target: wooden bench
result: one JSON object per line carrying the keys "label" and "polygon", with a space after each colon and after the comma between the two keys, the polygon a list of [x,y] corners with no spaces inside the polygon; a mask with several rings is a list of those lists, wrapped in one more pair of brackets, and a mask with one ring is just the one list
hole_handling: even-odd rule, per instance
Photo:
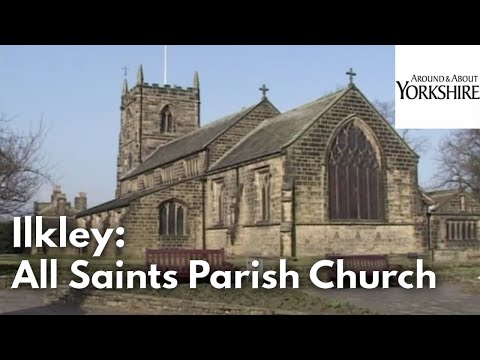
{"label": "wooden bench", "polygon": [[[367,278],[371,278],[373,274],[373,271],[390,271],[395,270],[400,271],[402,270],[401,266],[393,265],[389,264],[389,260],[387,255],[327,255],[325,259],[333,261],[336,263],[329,269],[327,275],[327,281],[333,281],[336,285],[337,277],[337,259],[343,259],[343,270],[345,271],[349,270],[355,272],[358,282],[360,271],[365,271]],[[395,286],[398,285],[398,272],[396,277],[390,277],[390,283]],[[379,279],[381,284],[382,279],[381,272]],[[348,281],[350,277],[344,277],[344,279]]]}
{"label": "wooden bench", "polygon": [[203,260],[209,263],[211,272],[218,270],[234,270],[234,265],[226,261],[224,249],[212,250],[193,249],[171,248],[164,248],[160,249],[146,249],[146,264],[148,271],[151,264],[157,264],[157,270],[161,271],[162,273],[170,270],[177,271],[176,278],[181,279],[189,278],[190,260]]}

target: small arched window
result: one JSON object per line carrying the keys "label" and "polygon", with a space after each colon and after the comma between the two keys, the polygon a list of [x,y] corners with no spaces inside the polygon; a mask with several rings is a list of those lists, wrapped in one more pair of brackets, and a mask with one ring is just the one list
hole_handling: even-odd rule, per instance
{"label": "small arched window", "polygon": [[174,121],[173,112],[170,105],[167,105],[162,109],[160,117],[160,129],[161,133],[173,133],[174,131]]}
{"label": "small arched window", "polygon": [[330,148],[328,163],[329,203],[330,219],[339,220],[381,220],[384,216],[384,189],[382,171],[378,153],[371,140],[356,122],[352,121],[340,129]]}
{"label": "small arched window", "polygon": [[186,207],[182,204],[178,202],[172,201],[166,201],[160,205],[159,210],[159,231],[160,235],[167,236],[182,236],[187,234],[187,211]]}

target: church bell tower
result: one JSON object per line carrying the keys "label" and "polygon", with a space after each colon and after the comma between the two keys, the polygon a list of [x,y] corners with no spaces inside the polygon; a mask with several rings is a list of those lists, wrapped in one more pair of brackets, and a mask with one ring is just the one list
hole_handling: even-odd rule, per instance
{"label": "church bell tower", "polygon": [[141,64],[137,73],[137,80],[135,86],[129,90],[127,80],[124,81],[121,100],[121,128],[119,136],[119,150],[117,160],[117,180],[116,197],[120,197],[120,179],[140,164],[159,147],[177,138],[192,132],[200,127],[200,98],[199,75],[195,72],[192,87],[184,88],[178,86],[151,84],[144,82],[143,68]]}

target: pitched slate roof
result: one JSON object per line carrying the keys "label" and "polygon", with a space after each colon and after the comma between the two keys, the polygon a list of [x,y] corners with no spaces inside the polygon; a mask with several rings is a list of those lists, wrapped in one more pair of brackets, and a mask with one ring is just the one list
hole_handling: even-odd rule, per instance
{"label": "pitched slate roof", "polygon": [[174,182],[167,184],[163,184],[154,188],[133,194],[133,195],[126,197],[112,200],[98,205],[94,207],[90,208],[75,215],[76,218],[81,217],[98,213],[108,211],[125,207],[129,206],[130,202],[154,193],[176,185],[183,182],[192,180],[192,178],[184,179]]}
{"label": "pitched slate roof", "polygon": [[217,170],[251,160],[270,155],[279,152],[293,141],[301,134],[332,104],[346,93],[349,88],[336,92],[328,95],[297,108],[281,114],[269,120],[264,121],[261,125],[230,150],[211,167],[211,171]]}
{"label": "pitched slate roof", "polygon": [[123,177],[122,180],[130,178],[168,163],[189,155],[200,151],[210,144],[214,140],[247,115],[264,101],[269,100],[262,100],[261,102],[238,112],[224,117],[208,124],[192,132],[170,142],[158,148],[137,167]]}
{"label": "pitched slate roof", "polygon": [[455,196],[463,192],[461,189],[449,189],[447,190],[440,190],[429,192],[427,192],[427,195],[434,200],[437,205],[443,204]]}
{"label": "pitched slate roof", "polygon": [[131,197],[116,199],[109,201],[88,209],[77,214],[76,213],[76,217],[80,217],[89,215],[102,212],[111,210],[128,206],[131,200],[132,201],[133,200],[133,196]]}

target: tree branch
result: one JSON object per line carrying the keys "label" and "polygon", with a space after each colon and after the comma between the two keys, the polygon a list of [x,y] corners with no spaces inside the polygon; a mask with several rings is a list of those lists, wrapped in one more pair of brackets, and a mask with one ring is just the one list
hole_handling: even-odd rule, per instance
{"label": "tree branch", "polygon": [[49,171],[50,169],[41,150],[46,134],[46,130],[42,118],[37,129],[31,129],[26,134],[14,131],[9,126],[9,122],[4,115],[0,115],[0,215],[15,215],[22,211],[31,200],[42,184],[50,180]]}

